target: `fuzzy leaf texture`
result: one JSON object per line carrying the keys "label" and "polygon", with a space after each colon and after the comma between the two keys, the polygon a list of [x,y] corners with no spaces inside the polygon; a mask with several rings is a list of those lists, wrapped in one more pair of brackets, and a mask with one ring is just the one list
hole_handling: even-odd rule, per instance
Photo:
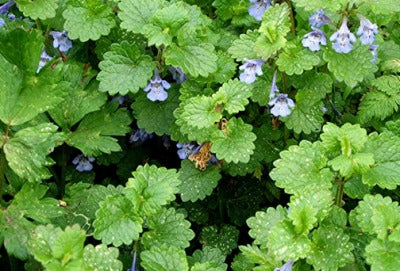
{"label": "fuzzy leaf texture", "polygon": [[202,231],[200,235],[200,242],[204,244],[205,247],[218,248],[225,255],[230,254],[237,245],[239,235],[239,231],[235,227],[228,225],[224,225],[219,228],[217,226],[213,226],[203,227]]}
{"label": "fuzzy leaf texture", "polygon": [[150,271],[188,271],[189,267],[187,261],[185,251],[178,248],[174,246],[154,246],[149,250],[143,251],[140,255],[141,261],[141,265],[145,270]]}
{"label": "fuzzy leaf texture", "polygon": [[51,18],[55,16],[56,14],[56,10],[58,6],[58,1],[56,0],[38,0],[34,1],[28,0],[16,0],[15,2],[17,3],[19,8],[23,13],[25,16],[29,16],[33,19],[42,19]]}
{"label": "fuzzy leaf texture", "polygon": [[231,80],[225,83],[218,91],[218,92],[213,95],[214,100],[218,101],[223,103],[224,110],[225,110],[230,114],[234,114],[245,110],[245,107],[249,102],[248,98],[251,96],[251,88],[246,84],[236,79],[235,80]]}
{"label": "fuzzy leaf texture", "polygon": [[315,12],[316,10],[321,9],[326,9],[334,11],[340,10],[343,6],[343,5],[347,3],[346,0],[294,0],[293,2],[298,6],[303,8],[306,10]]}

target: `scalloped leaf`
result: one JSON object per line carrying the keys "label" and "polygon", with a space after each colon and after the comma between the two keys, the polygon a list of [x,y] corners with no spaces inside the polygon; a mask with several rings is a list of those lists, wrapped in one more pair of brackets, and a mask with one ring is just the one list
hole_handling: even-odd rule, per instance
{"label": "scalloped leaf", "polygon": [[301,7],[308,11],[313,11],[313,12],[319,9],[326,9],[334,11],[340,10],[346,2],[346,0],[294,0],[294,1],[296,5],[297,6]]}
{"label": "scalloped leaf", "polygon": [[105,246],[107,245],[102,244],[95,246],[90,244],[84,247],[83,258],[86,266],[89,270],[104,271],[119,271],[123,270],[123,266],[122,262],[118,260],[119,252],[118,248],[110,247]]}
{"label": "scalloped leaf", "polygon": [[397,271],[400,264],[400,243],[396,242],[391,242],[375,239],[368,245],[365,250],[366,260],[371,266],[371,270],[376,271]]}
{"label": "scalloped leaf", "polygon": [[185,101],[182,114],[181,113],[180,118],[190,126],[195,127],[200,129],[205,128],[212,126],[222,118],[222,113],[216,110],[217,106],[217,101],[211,97],[203,96],[198,96],[188,99],[190,100]]}
{"label": "scalloped leaf", "polygon": [[222,85],[218,91],[213,95],[213,99],[223,103],[224,109],[230,114],[234,114],[245,110],[245,107],[249,102],[248,98],[251,96],[251,88],[249,85],[242,82],[237,79],[235,79],[227,82]]}
{"label": "scalloped leaf", "polygon": [[257,39],[259,36],[259,32],[254,30],[248,30],[245,34],[241,34],[239,39],[237,39],[233,41],[231,46],[228,50],[228,53],[234,58],[240,61],[244,60],[244,58],[251,59],[256,59],[258,58],[257,54],[254,50],[255,43]]}
{"label": "scalloped leaf", "polygon": [[231,226],[226,224],[219,228],[216,226],[211,226],[203,227],[200,236],[200,241],[203,245],[205,247],[218,248],[225,255],[230,254],[235,247],[236,249],[239,235],[239,231],[233,226]]}
{"label": "scalloped leaf", "polygon": [[33,19],[42,19],[51,18],[55,16],[56,14],[56,10],[58,6],[58,1],[56,0],[38,0],[34,1],[26,0],[18,0],[14,1],[18,4],[18,8],[23,12],[25,16],[29,16]]}
{"label": "scalloped leaf", "polygon": [[187,261],[185,251],[174,246],[163,245],[158,247],[157,246],[153,246],[148,250],[143,251],[140,255],[141,261],[141,265],[145,270],[150,271],[188,271],[189,267]]}

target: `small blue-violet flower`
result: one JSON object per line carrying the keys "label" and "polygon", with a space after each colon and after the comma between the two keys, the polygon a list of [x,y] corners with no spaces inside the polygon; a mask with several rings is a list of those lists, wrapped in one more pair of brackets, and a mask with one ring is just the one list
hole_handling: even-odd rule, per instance
{"label": "small blue-violet flower", "polygon": [[347,54],[348,53],[353,49],[353,45],[350,43],[354,43],[356,42],[356,38],[354,34],[350,32],[350,31],[347,26],[347,19],[346,17],[343,21],[341,26],[338,31],[333,34],[330,38],[330,41],[335,42],[332,46],[335,51],[339,53],[343,53]]}
{"label": "small blue-violet flower", "polygon": [[53,46],[56,50],[57,48],[62,52],[66,52],[70,49],[72,48],[72,42],[65,31],[61,32],[57,31],[50,31],[50,33],[53,37]]}
{"label": "small blue-violet flower", "polygon": [[75,165],[76,165],[76,170],[80,172],[91,171],[93,168],[92,162],[96,161],[95,160],[95,158],[91,157],[87,157],[82,154],[80,154],[73,159],[72,163]]}
{"label": "small blue-violet flower", "polygon": [[243,71],[240,75],[239,80],[248,84],[252,84],[256,79],[256,75],[262,76],[261,75],[263,74],[262,70],[262,66],[264,62],[263,60],[259,59],[246,59],[245,57],[245,63],[238,68]]}
{"label": "small blue-violet flower", "polygon": [[182,160],[184,160],[188,158],[196,149],[196,145],[188,143],[177,143],[176,146],[178,149],[177,153],[179,158]]}
{"label": "small blue-violet flower", "polygon": [[40,73],[39,72],[46,64],[46,63],[52,59],[52,57],[47,54],[45,50],[46,49],[43,49],[41,54],[40,59],[36,73]]}
{"label": "small blue-violet flower", "polygon": [[176,82],[177,84],[181,84],[187,80],[187,78],[186,76],[180,67],[174,68],[176,67],[169,67],[169,71],[171,72],[173,78]]}
{"label": "small blue-violet flower", "polygon": [[360,20],[360,25],[357,32],[357,35],[360,36],[360,40],[363,45],[373,44],[371,43],[373,43],[375,39],[375,35],[378,34],[378,28],[376,24],[372,24],[367,18],[363,17],[361,17]]}
{"label": "small blue-violet flower", "polygon": [[263,16],[265,12],[271,5],[271,1],[269,0],[250,0],[251,4],[252,3],[254,4],[250,6],[248,10],[250,16],[254,17],[257,21],[261,21]]}
{"label": "small blue-violet flower", "polygon": [[322,45],[326,46],[327,44],[326,38],[324,32],[316,28],[312,27],[313,31],[305,35],[302,41],[303,46],[308,48],[312,51],[319,51],[320,49],[320,45]]}
{"label": "small blue-violet flower", "polygon": [[273,98],[269,103],[270,106],[274,106],[271,109],[271,114],[272,114],[276,117],[278,116],[285,117],[291,114],[291,109],[295,107],[294,101],[292,99],[288,98],[288,94],[278,94],[277,97]]}
{"label": "small blue-violet flower", "polygon": [[312,27],[316,27],[319,28],[331,21],[330,20],[329,17],[327,17],[322,9],[321,9],[317,11],[309,17],[309,23]]}
{"label": "small blue-violet flower", "polygon": [[0,28],[2,28],[5,24],[5,22],[3,18],[0,18]]}
{"label": "small blue-violet flower", "polygon": [[149,134],[143,129],[139,129],[131,133],[129,140],[129,144],[130,143],[141,141],[142,143],[149,139],[153,138],[153,134]]}
{"label": "small blue-violet flower", "polygon": [[379,46],[380,45],[371,45],[369,49],[370,52],[372,53],[373,57],[371,60],[371,63],[375,63],[376,62],[377,54],[377,50]]}
{"label": "small blue-violet flower", "polygon": [[150,100],[154,102],[155,101],[163,101],[167,99],[168,97],[168,93],[164,89],[168,89],[172,86],[165,80],[161,79],[159,75],[158,70],[156,70],[155,73],[154,77],[150,81],[144,90],[146,92],[148,92],[147,97]]}
{"label": "small blue-violet flower", "polygon": [[274,271],[291,271],[292,269],[292,267],[294,263],[291,259],[290,261],[289,261],[280,267],[279,268],[275,268]]}
{"label": "small blue-violet flower", "polygon": [[9,9],[15,4],[14,1],[10,1],[0,6],[0,14],[7,14],[9,13]]}

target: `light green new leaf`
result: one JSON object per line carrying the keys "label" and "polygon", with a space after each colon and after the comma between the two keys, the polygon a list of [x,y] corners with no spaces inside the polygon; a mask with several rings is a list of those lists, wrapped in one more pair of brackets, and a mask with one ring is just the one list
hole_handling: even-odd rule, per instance
{"label": "light green new leaf", "polygon": [[370,218],[374,225],[374,230],[378,238],[384,240],[389,237],[389,240],[393,239],[393,241],[398,241],[397,237],[398,237],[399,233],[400,217],[400,208],[397,202],[393,202],[388,205],[379,205],[374,209],[373,216]]}
{"label": "light green new leaf", "polygon": [[160,211],[147,218],[146,225],[150,230],[144,233],[141,238],[141,242],[146,249],[150,249],[152,247],[159,247],[165,244],[169,246],[176,246],[177,248],[184,249],[190,246],[190,241],[195,237],[194,232],[190,229],[191,223],[185,219],[184,215],[176,212],[175,208],[170,208],[168,209],[164,208]]}
{"label": "light green new leaf", "polygon": [[211,139],[212,143],[211,151],[215,153],[218,159],[220,160],[224,159],[228,163],[232,162],[236,163],[241,162],[247,163],[250,159],[251,154],[252,155],[255,148],[254,142],[256,139],[256,135],[252,131],[252,126],[245,123],[241,118],[237,118],[233,117],[228,122],[225,130],[218,130],[214,132]]}
{"label": "light green new leaf", "polygon": [[86,268],[90,270],[97,271],[119,271],[123,270],[123,264],[118,260],[119,250],[113,247],[108,247],[103,244],[98,245],[94,247],[92,244],[90,244],[84,247],[83,257],[85,264]]}
{"label": "light green new leaf", "polygon": [[143,33],[143,26],[147,25],[150,21],[156,11],[166,5],[166,0],[125,0],[120,2],[118,6],[120,10],[118,15],[121,20],[121,28],[125,29],[134,33]]}
{"label": "light green new leaf", "polygon": [[[306,234],[298,234],[295,229],[289,220],[284,220],[279,222],[271,229],[269,239],[268,245],[268,249],[275,259],[280,260],[287,261],[291,260],[295,261],[300,258],[305,258],[311,251],[311,242],[308,238]],[[284,253],[281,252],[284,251]]]}
{"label": "light green new leaf", "polygon": [[373,154],[375,164],[371,166],[371,168],[362,175],[362,181],[370,186],[379,185],[381,188],[394,189],[400,184],[400,139],[399,137],[386,132],[379,135],[375,133],[370,134],[363,150],[365,152]]}
{"label": "light green new leaf", "polygon": [[216,9],[215,13],[217,14],[218,18],[224,21],[231,20],[231,24],[235,26],[248,26],[254,24],[255,20],[253,17],[249,16],[248,12],[248,8],[250,4],[248,0],[215,0],[211,3]]}
{"label": "light green new leaf", "polygon": [[187,125],[201,129],[202,128],[206,128],[212,126],[222,118],[222,115],[219,109],[217,111],[218,101],[212,97],[204,96],[197,96],[190,99],[184,102],[183,111],[179,118],[188,124]]}
{"label": "light green new leaf", "polygon": [[[234,269],[235,271],[244,270],[251,270],[258,271],[267,270],[271,270],[276,267],[281,265],[281,261],[275,260],[269,252],[265,249],[261,249],[257,246],[253,245],[249,245],[245,246],[241,245],[239,248],[242,254],[239,254],[239,257],[244,255],[245,260],[242,264],[246,265],[238,269]],[[258,267],[253,268],[255,264]],[[235,262],[237,259],[235,257]],[[249,264],[252,263],[252,265]]]}
{"label": "light green new leaf", "polygon": [[319,56],[307,48],[304,48],[300,42],[300,40],[296,40],[296,41],[286,45],[283,51],[279,56],[278,60],[275,62],[278,66],[280,71],[284,72],[289,75],[297,74],[298,75],[302,74],[306,70],[311,70],[315,66],[319,64],[321,60]]}
{"label": "light green new leaf", "polygon": [[400,7],[398,4],[397,0],[358,0],[359,3],[373,11],[373,13],[386,15],[393,14],[400,12]]}
{"label": "light green new leaf", "polygon": [[245,58],[250,59],[257,59],[258,57],[255,51],[254,50],[255,43],[258,37],[259,37],[259,33],[257,31],[249,30],[248,30],[246,34],[241,34],[239,39],[233,41],[231,46],[228,50],[228,53],[234,58],[240,61],[244,60]]}
{"label": "light green new leaf", "polygon": [[46,155],[51,153],[55,147],[61,144],[65,139],[65,135],[57,132],[58,127],[50,123],[46,123],[36,126],[23,129],[19,131],[8,140],[4,147],[4,152],[10,168],[20,177],[32,182],[38,182],[41,180],[46,179],[52,176],[46,166],[52,165],[54,161]]}
{"label": "light green new leaf", "polygon": [[141,261],[141,265],[145,270],[150,271],[188,271],[189,269],[188,263],[186,257],[185,251],[174,246],[163,245],[159,247],[157,246],[153,246],[148,250],[143,251],[140,255]]}
{"label": "light green new leaf", "polygon": [[208,226],[203,228],[200,235],[200,241],[204,247],[209,247],[216,248],[220,249],[223,254],[226,255],[231,253],[233,249],[237,247],[237,244],[239,235],[239,231],[233,226],[227,225],[223,225],[220,229],[216,226]]}
{"label": "light green new leaf", "polygon": [[329,226],[325,227],[319,227],[317,230],[313,232],[312,241],[313,241],[311,254],[307,258],[307,263],[312,264],[315,270],[335,271],[346,265],[348,263],[352,262],[354,258],[352,251],[354,247],[352,243],[348,241],[351,237],[344,233],[342,229],[334,226]]}
{"label": "light green new leaf", "polygon": [[341,175],[347,179],[351,178],[355,174],[362,174],[368,172],[370,168],[374,163],[373,154],[369,153],[357,153],[350,156],[342,155],[336,157],[328,162],[328,165],[332,166],[335,171],[339,171]]}
{"label": "light green new leaf", "polygon": [[259,30],[260,34],[255,44],[255,50],[259,56],[266,60],[271,57],[274,53],[283,47],[286,43],[286,36],[290,29],[289,11],[288,7],[286,3],[278,5],[275,5],[269,8],[264,14],[262,23]]}
{"label": "light green new leaf", "polygon": [[110,136],[122,136],[131,131],[129,125],[131,122],[131,118],[128,111],[125,109],[117,109],[118,105],[117,103],[112,103],[107,105],[104,109],[86,115],[76,130],[68,134],[67,144],[79,149],[87,156],[97,156],[102,153],[110,153],[114,151],[120,151],[121,149],[116,139]]}
{"label": "light green new leaf", "polygon": [[334,11],[340,10],[346,2],[346,0],[293,0],[296,5],[296,6],[301,7],[308,11],[312,11],[314,12],[318,10],[319,9],[325,9],[329,10]]}
{"label": "light green new leaf", "polygon": [[164,55],[166,64],[171,65],[175,67],[180,67],[185,74],[188,74],[194,77],[198,77],[200,75],[206,77],[217,70],[217,56],[214,49],[213,45],[209,43],[201,43],[196,45],[186,45],[180,46],[173,44],[167,48]]}
{"label": "light green new leaf", "polygon": [[287,213],[286,209],[279,205],[275,208],[269,207],[266,212],[260,211],[256,212],[255,216],[249,218],[246,222],[250,229],[248,234],[254,239],[254,244],[257,244],[261,246],[261,248],[266,248],[270,234],[271,228],[275,226],[278,222],[284,220],[286,217]]}
{"label": "light green new leaf", "polygon": [[230,114],[234,114],[245,110],[245,107],[249,102],[248,98],[251,96],[251,89],[249,85],[242,82],[237,79],[235,79],[227,82],[222,85],[218,91],[212,96],[215,101],[222,102],[224,109]]}
{"label": "light green new leaf", "polygon": [[206,262],[204,263],[195,263],[190,270],[193,271],[226,271],[227,267],[221,266],[216,263],[212,262]]}
{"label": "light green new leaf", "polygon": [[179,177],[182,182],[179,188],[180,194],[183,202],[190,201],[194,202],[198,200],[203,200],[207,196],[211,195],[212,192],[217,185],[219,180],[221,179],[221,175],[218,168],[213,165],[208,167],[203,171],[196,168],[193,163],[187,160],[183,160],[179,172]]}
{"label": "light green new leaf", "polygon": [[386,241],[375,239],[365,248],[366,262],[371,265],[371,271],[397,271],[400,265],[400,242],[394,242]]}
{"label": "light green new leaf", "polygon": [[135,44],[131,44],[125,41],[119,44],[111,44],[110,51],[104,54],[104,60],[100,62],[99,66],[101,70],[97,77],[100,82],[99,90],[103,92],[107,92],[111,95],[118,94],[125,95],[129,92],[136,93],[140,88],[144,88],[152,77],[155,67],[155,63],[153,62],[151,57],[143,53]]}
{"label": "light green new leaf", "polygon": [[17,3],[19,10],[23,12],[24,15],[32,18],[33,19],[40,19],[53,18],[56,14],[56,10],[58,6],[58,0],[37,0],[33,1],[29,0],[16,0],[15,2]]}
{"label": "light green new leaf", "polygon": [[314,94],[316,91],[308,90],[301,90],[296,94],[295,101],[295,107],[293,108],[291,114],[287,117],[281,119],[289,129],[293,129],[295,133],[302,133],[309,134],[313,132],[319,132],[324,121],[323,117],[324,113],[321,109],[323,105],[321,98]]}
{"label": "light green new leaf", "polygon": [[130,245],[134,239],[138,241],[139,235],[142,231],[142,225],[143,221],[141,217],[138,215],[137,208],[129,199],[122,195],[116,195],[107,197],[105,200],[100,203],[100,207],[96,213],[96,218],[93,224],[94,228],[94,237],[106,244],[112,244],[117,247],[123,244]]}
{"label": "light green new leaf", "polygon": [[275,161],[274,164],[275,168],[269,173],[271,178],[276,181],[276,185],[281,188],[284,188],[286,193],[291,194],[301,194],[305,191],[320,190],[328,190],[332,185],[333,175],[330,170],[326,168],[328,159],[325,156],[322,146],[320,142],[311,143],[307,141],[303,141],[297,146],[290,146],[288,150],[282,151],[280,154],[281,159]]}
{"label": "light green new leaf", "polygon": [[339,53],[335,52],[332,48],[325,49],[323,56],[324,60],[328,62],[328,67],[329,71],[331,71],[338,81],[343,81],[347,85],[352,88],[353,88],[359,83],[363,81],[366,77],[370,76],[377,70],[377,66],[373,63],[371,63],[372,56],[367,46],[363,46],[358,43],[351,52],[347,54]]}
{"label": "light green new leaf", "polygon": [[167,204],[175,199],[175,195],[179,190],[178,188],[181,182],[178,174],[175,169],[158,168],[154,165],[150,166],[147,164],[144,166],[139,166],[132,174],[134,178],[129,178],[124,192],[127,196],[134,204],[141,214],[146,215],[151,215],[160,210],[162,206]]}
{"label": "light green new leaf", "polygon": [[113,27],[115,26],[115,22],[114,15],[110,6],[96,0],[73,0],[68,2],[67,7],[63,13],[65,20],[64,28],[68,33],[69,39],[78,39],[82,42],[85,42],[89,40],[98,40],[102,36],[108,35]]}

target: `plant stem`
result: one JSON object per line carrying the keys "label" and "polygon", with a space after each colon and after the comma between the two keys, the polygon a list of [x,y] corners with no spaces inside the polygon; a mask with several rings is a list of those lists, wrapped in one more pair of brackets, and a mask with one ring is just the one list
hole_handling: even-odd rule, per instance
{"label": "plant stem", "polygon": [[295,20],[293,11],[293,7],[290,0],[286,0],[287,3],[290,11],[291,28],[291,31],[294,35],[296,31],[295,28]]}
{"label": "plant stem", "polygon": [[344,190],[344,186],[345,182],[344,179],[340,179],[342,180],[338,181],[338,190],[336,198],[336,205],[341,208],[342,206],[342,201]]}
{"label": "plant stem", "polygon": [[2,205],[3,201],[3,197],[2,199],[3,193],[3,186],[6,182],[5,173],[7,165],[6,156],[5,157],[4,147],[7,142],[9,138],[10,125],[7,125],[5,133],[3,140],[3,143],[1,147],[0,166],[0,202]]}

